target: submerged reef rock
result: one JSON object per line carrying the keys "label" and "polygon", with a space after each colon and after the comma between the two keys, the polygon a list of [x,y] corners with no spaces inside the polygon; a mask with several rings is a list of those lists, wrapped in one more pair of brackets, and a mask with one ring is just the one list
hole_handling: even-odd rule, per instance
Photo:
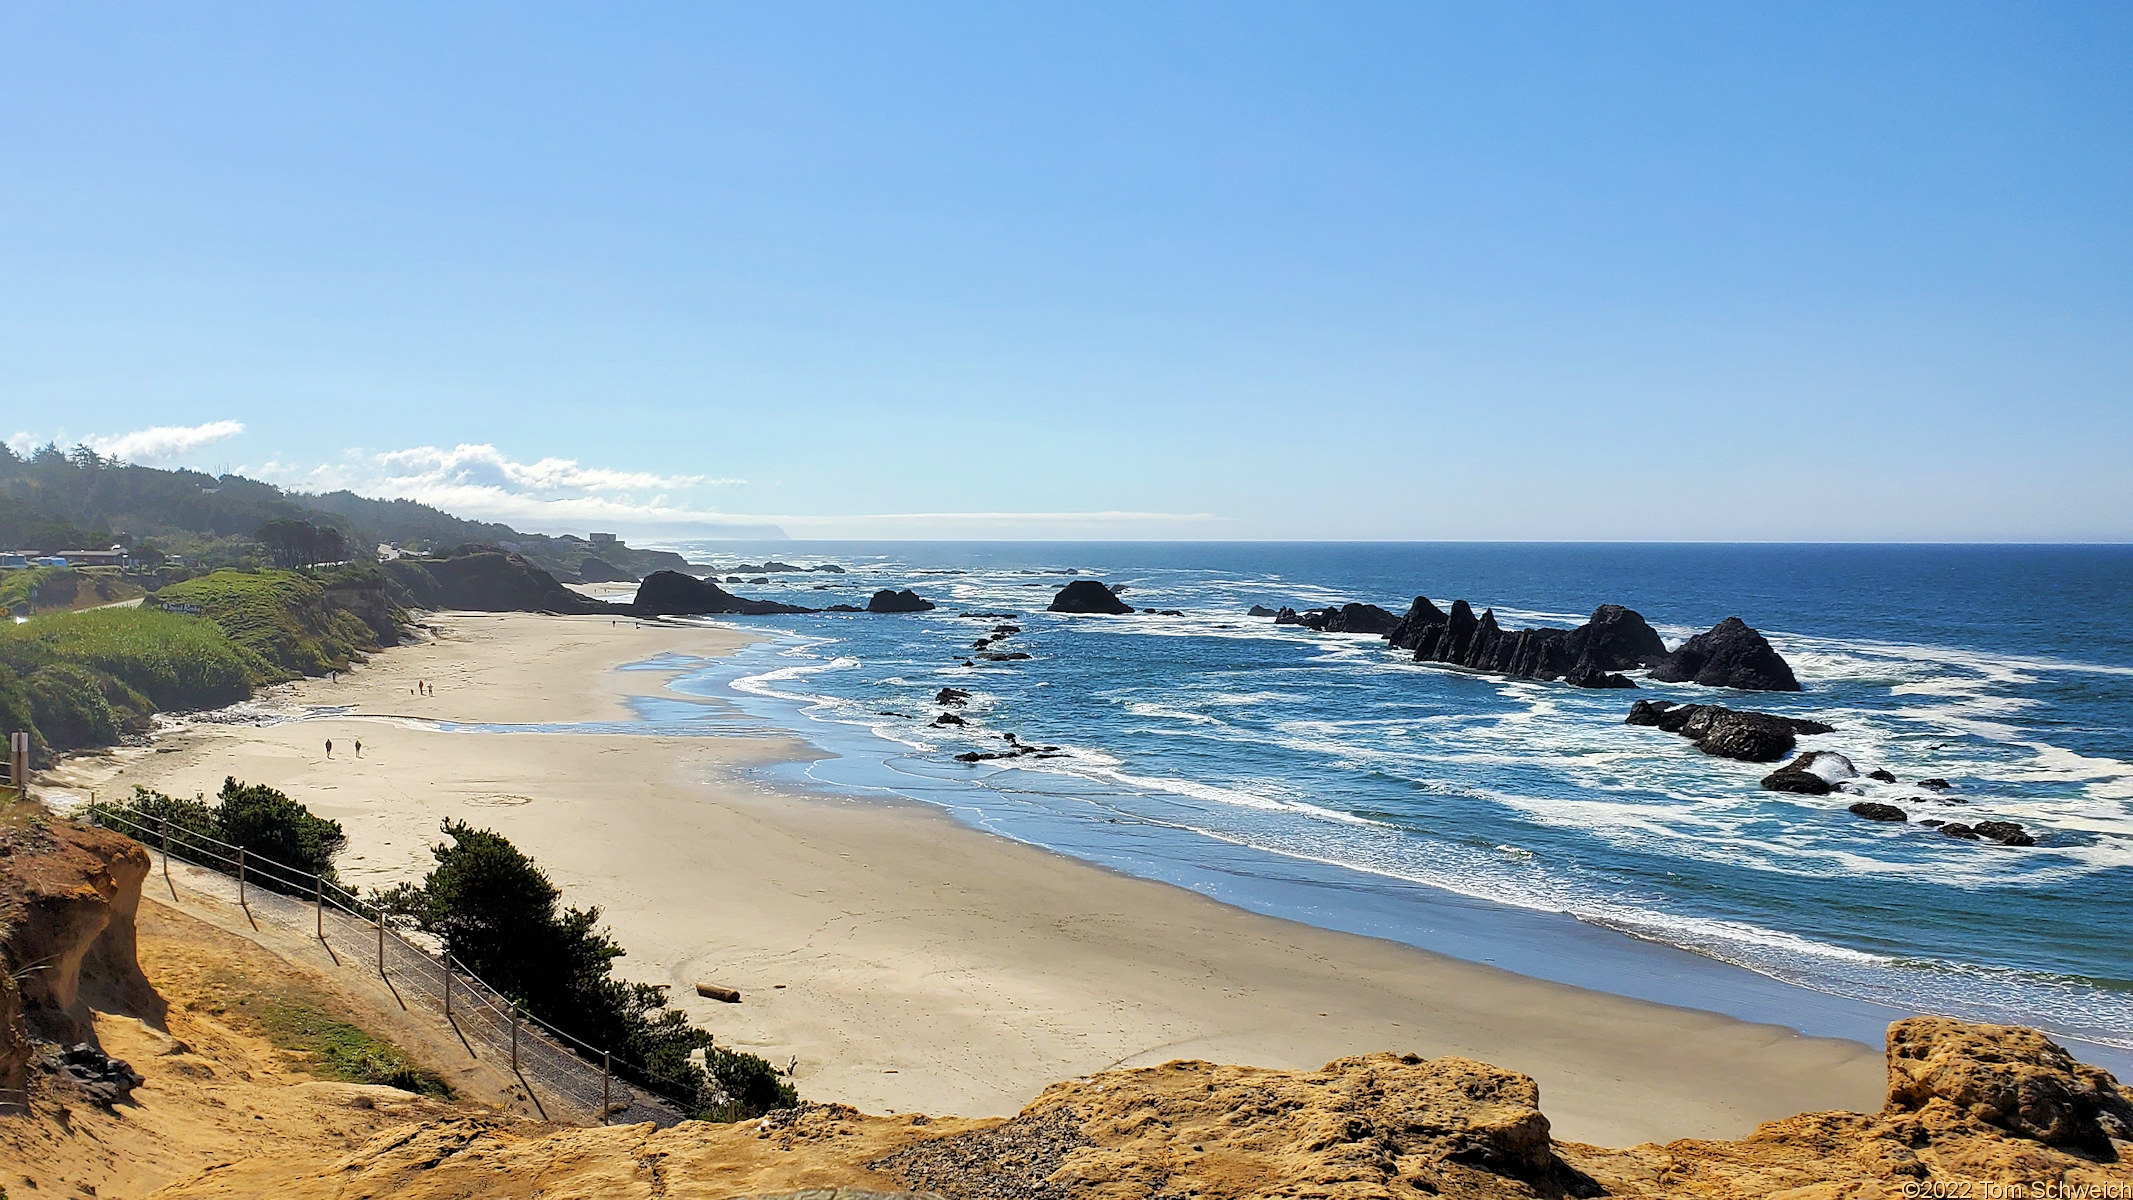
{"label": "submerged reef rock", "polygon": [[1477,618],[1465,600],[1454,601],[1449,612],[1440,610],[1424,596],[1417,596],[1407,613],[1384,634],[1392,648],[1413,651],[1416,662],[1435,662],[1524,678],[1550,680],[1567,678],[1581,687],[1634,687],[1619,671],[1652,665],[1666,654],[1664,644],[1639,613],[1618,605],[1600,605],[1585,625],[1570,630],[1543,628],[1509,631],[1500,628],[1491,609]]}
{"label": "submerged reef rock", "polygon": [[1819,722],[1770,714],[1738,711],[1715,705],[1678,705],[1665,701],[1637,700],[1624,724],[1655,727],[1692,739],[1699,750],[1711,755],[1753,762],[1776,762],[1794,749],[1796,736],[1830,733],[1834,727]]}
{"label": "submerged reef rock", "polygon": [[1707,686],[1766,691],[1802,691],[1790,667],[1760,633],[1736,617],[1729,617],[1705,633],[1693,636],[1652,668],[1650,678],[1665,682],[1692,682]]}
{"label": "submerged reef rock", "polygon": [[762,615],[812,612],[817,610],[769,601],[747,599],[729,593],[711,581],[672,571],[657,571],[644,579],[630,608],[636,615]]}
{"label": "submerged reef rock", "polygon": [[2133,1134],[2133,1092],[2031,1029],[1913,1017],[1888,1028],[1886,1104],[1876,1113],[1811,1112],[1766,1123],[1737,1141],[1691,1139],[1613,1149],[1556,1140],[1531,1077],[1466,1058],[1377,1053],[1339,1059],[1313,1072],[1186,1062],[1105,1071],[1050,1087],[1010,1120],[863,1114],[845,1105],[808,1103],[754,1120],[559,1129],[492,1113],[400,1127],[329,1163],[269,1151],[200,1173],[159,1193],[168,1200],[254,1195],[300,1200],[391,1194],[404,1200],[585,1194],[629,1200],[669,1196],[875,1195],[897,1189],[967,1200],[1117,1200],[1179,1195],[1218,1200],[1300,1197],[1388,1200],[1437,1195],[1474,1200],[1584,1197],[1831,1200],[1921,1194],[1922,1182],[1975,1180],[2050,1186],[2055,1196],[2122,1194],[2133,1186],[2123,1155]]}
{"label": "submerged reef rock", "polygon": [[1119,615],[1133,613],[1133,607],[1120,600],[1113,590],[1101,582],[1093,580],[1076,580],[1061,588],[1048,607],[1049,611],[1064,613]]}
{"label": "submerged reef rock", "polygon": [[877,613],[907,613],[933,610],[936,606],[933,602],[926,600],[910,589],[894,590],[884,588],[876,591],[867,604],[867,611]]}

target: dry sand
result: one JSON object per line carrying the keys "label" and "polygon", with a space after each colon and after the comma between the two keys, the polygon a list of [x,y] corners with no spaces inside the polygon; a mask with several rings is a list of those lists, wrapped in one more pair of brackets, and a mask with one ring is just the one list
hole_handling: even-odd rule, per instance
{"label": "dry sand", "polygon": [[[1246,913],[1178,888],[1119,875],[971,830],[926,807],[784,794],[750,777],[746,768],[812,753],[788,738],[441,732],[402,719],[537,723],[627,719],[625,696],[659,691],[666,674],[613,668],[664,653],[712,657],[747,643],[747,631],[523,614],[448,614],[435,618],[436,640],[383,653],[339,682],[305,681],[278,692],[273,703],[352,706],[352,713],[265,726],[195,724],[140,747],[70,765],[62,783],[111,794],[138,783],[175,793],[212,792],[226,774],[281,788],[348,829],[343,872],[365,886],[418,877],[446,817],[494,827],[544,864],[575,904],[597,904],[630,954],[619,966],[631,978],[675,985],[674,998],[724,1041],[784,1063],[796,1054],[801,1094],[880,1112],[1011,1114],[1049,1083],[1107,1067],[1190,1057],[1277,1067],[1315,1067],[1337,1057],[1380,1049],[1471,1056],[1534,1075],[1559,1136],[1610,1145],[1689,1136],[1738,1137],[1758,1122],[1806,1110],[1878,1108],[1884,1067],[1875,1048],[1543,982],[1389,943]],[[699,979],[743,989],[739,1006],[697,999]],[[436,695],[411,694],[424,678]]]}

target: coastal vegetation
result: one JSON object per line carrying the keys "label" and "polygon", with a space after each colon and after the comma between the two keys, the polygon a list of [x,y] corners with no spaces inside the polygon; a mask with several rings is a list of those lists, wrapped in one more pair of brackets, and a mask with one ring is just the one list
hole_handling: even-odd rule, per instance
{"label": "coastal vegetation", "polygon": [[83,608],[122,601],[140,596],[144,590],[140,585],[127,580],[115,569],[86,569],[70,567],[38,567],[12,571],[0,576],[0,612],[25,613]]}
{"label": "coastal vegetation", "polygon": [[[725,1120],[741,1119],[798,1103],[793,1088],[761,1057],[716,1046],[711,1033],[689,1024],[686,1014],[667,1005],[667,988],[615,978],[612,964],[626,952],[600,928],[600,908],[564,907],[562,894],[540,867],[499,833],[448,819],[442,827],[447,840],[431,849],[437,864],[418,885],[404,884],[380,896],[381,908],[440,940],[449,954],[542,1021],[590,1044],[617,1048],[617,1071],[670,1097],[694,1097],[705,1114]],[[697,1050],[703,1051],[703,1068],[691,1061]]]}
{"label": "coastal vegetation", "polygon": [[369,589],[382,593],[386,581],[375,566],[368,565],[313,575],[291,570],[224,570],[162,588],[147,602],[157,608],[205,618],[221,629],[229,638],[274,667],[279,679],[345,669],[364,655],[397,638],[398,615],[384,611],[381,596],[376,626],[357,615],[335,594]]}
{"label": "coastal vegetation", "polygon": [[[169,830],[182,849],[189,839],[194,850],[223,851],[207,844],[207,839],[243,848],[248,853],[339,886],[333,860],[347,841],[339,822],[317,816],[276,788],[226,778],[212,806],[203,797],[179,798],[138,786],[127,801],[96,806],[99,821],[132,833]],[[253,877],[274,890],[309,893],[309,882],[278,878],[271,870]]]}
{"label": "coastal vegetation", "polygon": [[277,671],[255,653],[233,642],[215,623],[147,608],[108,608],[40,617],[27,623],[0,625],[0,717],[10,729],[30,732],[35,756],[113,744],[123,735],[146,731],[154,711],[219,706],[246,698],[255,684],[277,676]]}
{"label": "coastal vegetation", "polygon": [[256,1027],[276,1048],[292,1056],[305,1071],[319,1077],[355,1083],[388,1086],[446,1101],[454,1098],[453,1090],[434,1072],[421,1068],[398,1046],[353,1023],[331,1013],[312,1000],[301,996],[257,990],[241,976],[226,974],[217,979],[233,997],[218,1015]]}

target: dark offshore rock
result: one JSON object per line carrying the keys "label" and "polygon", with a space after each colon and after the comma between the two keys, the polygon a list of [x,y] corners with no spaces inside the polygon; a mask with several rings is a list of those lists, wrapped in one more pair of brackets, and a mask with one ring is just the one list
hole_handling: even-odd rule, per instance
{"label": "dark offshore rock", "polygon": [[1978,836],[2011,846],[2033,846],[2036,839],[2030,835],[2018,823],[1994,820],[1978,822],[1970,827]]}
{"label": "dark offshore rock", "polygon": [[951,687],[944,687],[938,691],[934,699],[937,705],[960,705],[966,702],[970,697],[971,693],[962,689]]}
{"label": "dark offshore rock", "polygon": [[1133,608],[1119,599],[1113,590],[1098,580],[1077,580],[1062,587],[1048,607],[1049,611],[1065,613],[1118,615],[1131,613]]}
{"label": "dark offshore rock", "polygon": [[746,582],[742,576],[735,574],[730,574],[725,576],[723,582],[734,584],[741,584]]}
{"label": "dark offshore rock", "polygon": [[956,714],[948,712],[941,712],[931,724],[938,727],[955,726],[960,726],[968,724],[964,718]]}
{"label": "dark offshore rock", "polygon": [[875,613],[907,613],[933,610],[936,606],[930,601],[923,599],[914,590],[904,589],[900,591],[883,588],[875,592],[867,605],[867,611]]}
{"label": "dark offshore rock", "polygon": [[1944,778],[1928,778],[1917,781],[1919,787],[1937,791],[1943,791],[1951,789],[1952,785]]}
{"label": "dark offshore rock", "polygon": [[758,576],[747,580],[750,585],[766,585],[771,581],[765,576]]}
{"label": "dark offshore rock", "polygon": [[1295,609],[1285,606],[1274,613],[1274,624],[1279,625],[1304,625],[1304,618]]}
{"label": "dark offshore rock", "polygon": [[1958,823],[1950,823],[1940,826],[1940,832],[1945,836],[1965,840],[1977,841],[1981,838],[1969,825]]}
{"label": "dark offshore rock", "polygon": [[1667,701],[1638,700],[1633,706],[1624,724],[1655,727],[1691,738],[1703,753],[1757,763],[1775,761],[1793,750],[1795,737],[1832,732],[1834,727],[1819,722],[1770,714],[1738,711],[1715,705],[1677,705]]}
{"label": "dark offshore rock", "polygon": [[1667,682],[1693,682],[1707,686],[1724,686],[1743,690],[1800,691],[1801,687],[1788,665],[1761,634],[1735,617],[1729,617],[1708,631],[1694,636],[1652,667],[1651,679]]}
{"label": "dark offshore rock", "polygon": [[864,607],[846,603],[837,603],[829,606],[822,611],[836,613],[862,613],[867,611]]}
{"label": "dark offshore rock", "polygon": [[1249,608],[1247,616],[1262,618],[1276,616],[1278,610],[1261,605],[1255,604]]}
{"label": "dark offshore rock", "polygon": [[1810,751],[1801,755],[1776,772],[1763,778],[1760,785],[1767,790],[1812,795],[1827,795],[1840,782],[1858,777],[1858,771],[1845,755],[1824,751],[1816,752]]}
{"label": "dark offshore rock", "polygon": [[1867,773],[1867,777],[1881,782],[1890,783],[1896,782],[1896,777],[1885,769],[1878,768]]}
{"label": "dark offshore rock", "polygon": [[1299,622],[1307,627],[1320,632],[1355,633],[1383,636],[1391,632],[1399,625],[1401,618],[1378,606],[1364,603],[1350,603],[1310,610],[1300,614]]}
{"label": "dark offshore rock", "polygon": [[1904,810],[1892,805],[1868,801],[1862,801],[1849,806],[1850,812],[1866,819],[1887,822],[1907,822],[1909,817]]}
{"label": "dark offshore rock", "polygon": [[1016,651],[1004,652],[988,651],[977,654],[979,660],[994,662],[1019,661],[1032,659],[1032,655],[1026,652]]}
{"label": "dark offshore rock", "polygon": [[750,599],[733,595],[711,581],[672,571],[658,571],[646,577],[640,585],[631,609],[636,615],[762,615],[811,612],[816,610],[776,602]]}

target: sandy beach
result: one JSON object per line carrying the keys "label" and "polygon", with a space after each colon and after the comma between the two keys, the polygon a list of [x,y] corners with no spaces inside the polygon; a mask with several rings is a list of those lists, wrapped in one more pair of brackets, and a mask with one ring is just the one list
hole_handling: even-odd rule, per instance
{"label": "sandy beach", "polygon": [[[190,723],[153,743],[71,763],[54,779],[61,789],[116,794],[138,784],[174,793],[214,792],[225,775],[281,788],[348,830],[343,875],[367,887],[418,877],[447,817],[495,827],[543,864],[576,905],[597,904],[630,955],[618,965],[627,977],[675,985],[674,998],[724,1041],[797,1066],[801,1094],[875,1111],[1011,1114],[1047,1084],[1107,1067],[1190,1057],[1278,1067],[1309,1067],[1374,1049],[1467,1055],[1534,1075],[1559,1137],[1614,1145],[1691,1136],[1738,1137],[1758,1122],[1807,1110],[1877,1108],[1884,1083],[1879,1049],[1556,985],[1400,946],[1247,913],[1168,885],[1133,879],[968,829],[927,807],[786,794],[750,777],[749,767],[813,754],[791,738],[441,732],[426,722],[559,723],[630,720],[629,696],[658,693],[669,673],[615,669],[666,654],[710,658],[749,643],[745,630],[522,614],[453,614],[432,617],[433,640],[387,651],[338,681],[308,680],[275,691],[266,704],[348,711],[270,725]],[[738,1007],[697,999],[699,979],[741,988]]]}

